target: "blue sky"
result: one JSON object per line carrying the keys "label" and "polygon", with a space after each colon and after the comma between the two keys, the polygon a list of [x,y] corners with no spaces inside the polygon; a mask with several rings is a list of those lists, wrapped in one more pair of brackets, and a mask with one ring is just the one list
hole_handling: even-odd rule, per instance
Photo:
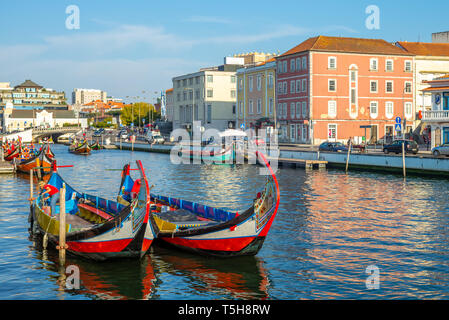
{"label": "blue sky", "polygon": [[[115,97],[138,96],[145,90],[147,99],[154,99],[154,92],[171,88],[171,77],[195,71],[199,68],[223,63],[223,56],[252,51],[283,52],[312,36],[323,35],[368,38],[382,38],[391,42],[400,40],[430,42],[432,32],[449,31],[447,16],[449,5],[447,1],[438,0],[429,2],[396,0],[351,1],[321,1],[170,1],[107,1],[99,0],[83,1],[25,0],[20,2],[2,2],[0,13],[0,82],[10,82],[13,86],[29,78],[44,86],[65,91],[69,98],[74,87],[103,89]],[[377,5],[380,10],[380,30],[368,30],[364,24],[368,15],[364,11],[368,5]],[[80,9],[80,30],[70,30],[66,28],[66,7],[74,4]]]}

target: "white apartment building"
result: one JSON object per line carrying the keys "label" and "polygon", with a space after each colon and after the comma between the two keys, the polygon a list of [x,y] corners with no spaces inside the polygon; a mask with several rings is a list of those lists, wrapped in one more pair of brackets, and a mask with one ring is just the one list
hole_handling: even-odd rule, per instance
{"label": "white apartment building", "polygon": [[96,89],[89,89],[75,88],[72,93],[72,104],[75,105],[83,105],[90,102],[98,100],[100,100],[105,103],[107,102],[107,93],[104,91]]}
{"label": "white apartment building", "polygon": [[431,93],[427,91],[422,90],[429,86],[425,81],[430,81],[449,74],[449,43],[433,43],[411,42],[398,42],[395,44],[411,54],[415,55],[412,68],[413,68],[414,78],[414,99],[416,103],[416,112],[422,112],[432,110],[432,97]]}
{"label": "white apartment building", "polygon": [[173,110],[167,112],[173,123],[173,129],[182,128],[190,130],[193,121],[201,121],[201,126],[206,129],[213,128],[223,131],[230,127],[235,128],[236,108],[236,70],[239,65],[223,65],[223,66],[201,69],[198,72],[179,76],[173,78],[173,101],[169,108]]}

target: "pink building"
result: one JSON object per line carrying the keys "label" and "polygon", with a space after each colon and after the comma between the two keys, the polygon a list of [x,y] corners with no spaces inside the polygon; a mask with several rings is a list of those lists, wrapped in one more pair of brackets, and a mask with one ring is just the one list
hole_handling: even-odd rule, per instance
{"label": "pink building", "polygon": [[[357,142],[361,142],[365,133],[368,142],[373,142],[402,132],[395,132],[395,118],[406,119],[406,133],[413,129],[413,120],[415,119],[413,85],[413,55],[383,40],[318,36],[307,40],[276,58],[277,62],[276,86],[277,90],[277,117],[281,134],[280,140],[298,143],[318,144],[326,140],[346,142],[351,136]],[[369,125],[368,129],[359,127]]]}

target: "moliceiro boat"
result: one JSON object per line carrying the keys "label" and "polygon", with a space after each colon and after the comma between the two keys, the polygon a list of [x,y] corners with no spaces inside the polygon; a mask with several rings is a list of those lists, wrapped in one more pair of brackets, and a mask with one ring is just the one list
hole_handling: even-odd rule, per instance
{"label": "moliceiro boat", "polygon": [[69,146],[69,152],[77,154],[85,155],[89,155],[91,151],[91,147],[89,145],[87,140],[84,141],[84,142],[77,144],[76,143]]}
{"label": "moliceiro boat", "polygon": [[23,158],[19,157],[14,159],[16,167],[17,167],[17,171],[29,174],[31,169],[36,170],[35,172],[38,177],[43,177],[51,173],[53,169],[54,155],[50,149],[48,145],[44,145],[36,155],[32,155],[28,158]]}
{"label": "moliceiro boat", "polygon": [[[251,207],[241,213],[229,211],[175,198],[159,195],[151,194],[151,211],[159,230],[158,240],[162,241],[184,250],[191,251],[207,255],[221,257],[232,257],[246,255],[256,255],[261,248],[278,210],[280,199],[279,186],[275,175],[264,155],[258,152],[257,153],[269,170],[270,174],[267,178],[263,191],[258,193]],[[129,175],[129,171],[124,170],[122,182],[118,199],[126,203],[131,199],[136,183]]]}
{"label": "moliceiro boat", "polygon": [[[115,258],[142,258],[149,248],[153,240],[158,235],[158,229],[153,216],[149,214],[150,210],[150,190],[144,170],[140,161],[136,161],[140,175],[141,187],[130,200],[129,204],[125,205],[89,194],[78,192],[68,185],[58,173],[54,172],[47,183],[60,191],[65,182],[66,192],[65,200],[66,216],[66,236],[67,252],[94,260],[103,260]],[[31,229],[34,234],[41,235],[48,239],[49,244],[56,246],[59,240],[59,206],[55,206],[55,212],[51,212],[51,208],[46,204],[42,194],[32,203],[30,215]]]}

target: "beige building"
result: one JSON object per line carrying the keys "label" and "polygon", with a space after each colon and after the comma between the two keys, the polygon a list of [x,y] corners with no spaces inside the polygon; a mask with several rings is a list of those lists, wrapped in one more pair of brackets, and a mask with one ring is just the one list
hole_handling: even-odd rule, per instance
{"label": "beige building", "polygon": [[75,88],[72,93],[72,104],[77,105],[85,105],[83,104],[89,103],[93,101],[100,100],[105,103],[107,102],[107,93],[104,91],[96,89],[85,89]]}
{"label": "beige building", "polygon": [[276,63],[274,58],[243,68],[237,70],[237,105],[236,126],[247,129],[252,128],[257,130],[275,126],[275,119],[276,109],[275,111],[276,93],[275,87],[276,79]]}
{"label": "beige building", "polygon": [[432,104],[431,93],[422,90],[429,86],[424,81],[430,81],[445,75],[449,73],[449,43],[437,43],[397,42],[398,46],[411,54],[415,55],[413,64],[414,64],[413,68],[415,87],[414,85],[415,90],[416,112],[420,111],[431,110]]}
{"label": "beige building", "polygon": [[222,131],[230,127],[235,127],[236,97],[236,70],[238,66],[234,65],[221,65],[223,66],[202,69],[195,73],[187,74],[173,78],[173,110],[172,115],[173,129],[181,128],[190,129],[192,126],[192,121],[201,121],[201,126],[206,129],[213,128]]}

